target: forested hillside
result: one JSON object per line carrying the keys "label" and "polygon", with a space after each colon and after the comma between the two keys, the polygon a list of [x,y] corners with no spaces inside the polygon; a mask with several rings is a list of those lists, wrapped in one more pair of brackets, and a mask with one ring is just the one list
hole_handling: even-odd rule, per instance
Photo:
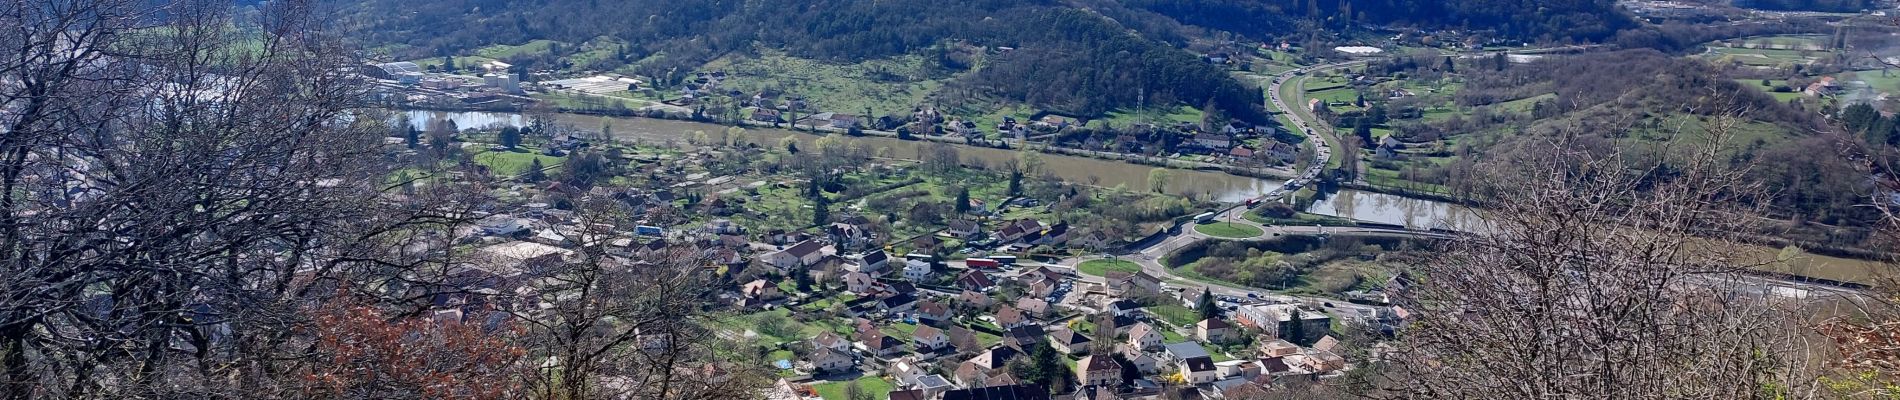
{"label": "forested hillside", "polygon": [[1738,7],[1767,10],[1788,11],[1854,12],[1878,8],[1879,2],[1872,0],[1734,0],[1732,4]]}
{"label": "forested hillside", "polygon": [[[1263,39],[1295,32],[1302,18],[1342,27],[1352,21],[1456,28],[1465,24],[1493,25],[1500,34],[1527,39],[1602,40],[1629,23],[1602,0],[1575,0],[1556,2],[1479,0],[1444,2],[1426,1],[1360,0],[1340,2],[1197,0],[1192,1],[1108,0],[1081,2],[983,0],[947,2],[859,0],[771,1],[694,0],[635,0],[610,4],[592,0],[467,0],[436,2],[398,2],[391,0],[343,0],[359,8],[354,24],[368,44],[399,60],[465,54],[482,46],[552,40],[551,57],[522,57],[506,60],[532,68],[622,70],[654,77],[663,85],[678,84],[686,74],[719,57],[771,49],[808,59],[849,62],[915,53],[959,43],[1015,49],[979,63],[939,56],[947,69],[976,71],[950,83],[961,89],[950,101],[1006,101],[1079,116],[1097,116],[1142,102],[1211,107],[1235,117],[1264,123],[1257,110],[1263,96],[1181,49],[1192,38],[1215,30]],[[584,51],[600,52],[578,66],[557,56]]]}
{"label": "forested hillside", "polygon": [[1574,41],[1598,41],[1611,37],[1619,30],[1634,27],[1634,21],[1617,9],[1612,0],[1351,0],[1342,1],[1282,0],[1257,2],[1226,0],[1126,0],[1124,4],[1170,16],[1186,23],[1250,35],[1273,35],[1292,31],[1295,20],[1306,18],[1322,21],[1331,27],[1346,27],[1348,22],[1401,25],[1430,29],[1438,28],[1492,30],[1503,37],[1523,40]]}

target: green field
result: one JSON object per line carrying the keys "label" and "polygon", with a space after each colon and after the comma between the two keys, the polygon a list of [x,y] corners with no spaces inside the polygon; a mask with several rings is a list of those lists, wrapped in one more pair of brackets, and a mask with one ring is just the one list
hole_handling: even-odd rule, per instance
{"label": "green field", "polygon": [[1179,326],[1191,326],[1199,321],[1199,313],[1184,306],[1176,304],[1164,304],[1146,308],[1149,313],[1171,324]]}
{"label": "green field", "polygon": [[1225,238],[1250,238],[1259,236],[1264,234],[1263,229],[1249,225],[1230,222],[1214,222],[1195,225],[1195,231],[1210,236]]}
{"label": "green field", "polygon": [[[885,398],[894,387],[892,384],[878,377],[866,376],[856,380],[863,392],[872,394],[873,398]],[[846,390],[848,382],[831,382],[812,386],[824,400],[848,400]]]}
{"label": "green field", "polygon": [[1750,66],[1764,66],[1771,67],[1786,64],[1802,64],[1810,62],[1829,53],[1824,51],[1811,51],[1768,49],[1752,49],[1711,46],[1708,54],[1703,55],[1719,62],[1726,60]]}
{"label": "green field", "polygon": [[505,59],[519,56],[549,53],[555,41],[542,39],[530,41],[519,45],[493,45],[476,50],[477,55],[493,59]]}
{"label": "green field", "polygon": [[565,157],[558,157],[542,155],[528,152],[524,150],[516,150],[514,151],[484,151],[474,156],[474,162],[478,164],[489,168],[492,173],[499,175],[518,175],[527,172],[533,161],[539,159],[544,168],[551,168],[559,165],[564,162]]}
{"label": "green field", "polygon": [[1749,87],[1755,88],[1764,92],[1773,97],[1776,101],[1785,103],[1790,100],[1804,97],[1805,95],[1799,91],[1779,92],[1773,91],[1774,87],[1787,84],[1786,80],[1769,80],[1770,86],[1762,86],[1760,79],[1736,79],[1737,82]]}
{"label": "green field", "polygon": [[734,55],[712,61],[700,69],[708,71],[723,71],[729,74],[724,84],[728,88],[752,95],[766,89],[776,89],[803,96],[818,110],[861,115],[869,109],[874,116],[908,112],[912,106],[924,104],[926,98],[951,77],[934,69],[929,59],[922,56],[910,55],[851,63],[833,63],[790,56],[772,51],[756,57]]}
{"label": "green field", "polygon": [[1097,259],[1093,260],[1084,261],[1077,265],[1077,270],[1084,274],[1099,276],[1105,276],[1109,271],[1132,273],[1142,271],[1141,265],[1131,261],[1115,259]]}
{"label": "green field", "polygon": [[1205,114],[1199,109],[1182,105],[1177,105],[1172,107],[1157,107],[1139,113],[1133,110],[1121,110],[1108,113],[1106,120],[1115,126],[1129,126],[1134,123],[1143,121],[1159,124],[1169,124],[1177,122],[1184,122],[1200,124]]}

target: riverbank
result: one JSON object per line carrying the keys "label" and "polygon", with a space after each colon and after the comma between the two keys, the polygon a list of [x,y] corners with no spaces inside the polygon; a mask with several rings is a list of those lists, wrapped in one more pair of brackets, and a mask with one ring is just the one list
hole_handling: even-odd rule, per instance
{"label": "riverbank", "polygon": [[[556,107],[554,113],[624,118],[647,118],[731,126],[780,129],[798,132],[880,137],[909,141],[942,143],[1007,150],[1028,149],[1042,153],[1094,158],[1149,166],[1202,171],[1216,171],[1253,178],[1285,180],[1295,178],[1295,173],[1291,170],[1191,161],[1141,155],[1061,147],[1038,142],[1026,142],[1014,139],[988,140],[980,141],[962,137],[915,135],[906,140],[893,131],[866,129],[853,130],[828,126],[803,126],[787,123],[772,123],[752,120],[722,121],[711,118],[694,118],[688,113],[650,108],[620,110],[581,109]],[[514,106],[445,108],[444,107],[403,107],[407,109],[444,112],[479,112],[524,113],[530,111]]]}

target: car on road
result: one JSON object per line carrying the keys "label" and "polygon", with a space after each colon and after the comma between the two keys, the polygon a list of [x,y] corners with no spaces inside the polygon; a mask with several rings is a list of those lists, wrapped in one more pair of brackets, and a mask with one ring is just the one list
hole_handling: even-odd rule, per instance
{"label": "car on road", "polygon": [[1254,299],[1259,299],[1260,297],[1258,293],[1256,292],[1249,292],[1247,297]]}

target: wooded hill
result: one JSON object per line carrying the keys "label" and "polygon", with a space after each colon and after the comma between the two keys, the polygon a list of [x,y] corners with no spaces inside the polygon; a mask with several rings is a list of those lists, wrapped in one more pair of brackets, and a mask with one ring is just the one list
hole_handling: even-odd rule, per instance
{"label": "wooded hill", "polygon": [[[1021,103],[1066,114],[1094,117],[1144,101],[1151,105],[1179,103],[1216,110],[1242,119],[1266,122],[1258,110],[1263,95],[1179,48],[1192,38],[1214,29],[1262,39],[1293,32],[1299,20],[1411,24],[1427,27],[1494,26],[1503,34],[1530,39],[1602,40],[1629,22],[1602,0],[1530,1],[1476,0],[1450,1],[1353,0],[1344,2],[1199,0],[1186,1],[1106,0],[1063,2],[1052,0],[984,0],[947,2],[862,0],[764,1],[702,0],[637,0],[614,2],[591,0],[456,0],[437,2],[400,2],[392,0],[343,0],[357,11],[351,22],[369,47],[385,49],[392,58],[410,59],[462,54],[487,45],[524,43],[543,39],[572,44],[611,38],[610,56],[589,58],[590,65],[570,66],[546,58],[506,60],[535,68],[627,69],[674,85],[706,62],[730,54],[777,48],[797,57],[847,63],[946,48],[952,42],[1016,49],[1011,53],[987,59],[980,65],[951,57],[939,57],[947,68],[976,70],[951,83],[983,99]],[[552,48],[554,55],[584,51],[574,46]]]}

